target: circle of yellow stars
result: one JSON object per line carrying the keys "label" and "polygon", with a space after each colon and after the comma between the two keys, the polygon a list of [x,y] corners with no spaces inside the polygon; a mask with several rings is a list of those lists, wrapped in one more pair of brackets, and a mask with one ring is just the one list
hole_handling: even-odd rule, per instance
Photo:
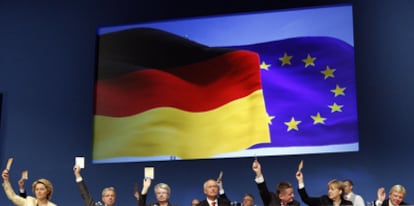
{"label": "circle of yellow stars", "polygon": [[[287,127],[287,132],[292,130],[299,131],[299,126],[302,122],[301,120],[297,120],[293,117],[291,117],[290,121],[284,123]],[[324,80],[331,78],[335,78],[336,69],[332,68],[328,65],[320,72],[323,76]],[[282,56],[277,59],[280,61],[280,66],[284,67],[287,66],[292,65],[291,61],[293,57],[286,52]],[[315,61],[318,59],[310,54],[307,54],[306,58],[302,59],[301,62],[303,62],[305,68],[311,67],[315,67]],[[324,125],[328,118],[321,116],[320,112],[318,112],[314,115],[309,116],[313,121],[314,125],[320,124]],[[334,95],[334,97],[345,96],[346,87],[341,87],[337,84],[334,89],[330,90]],[[334,104],[328,105],[331,113],[337,112],[341,112],[344,105],[340,105],[335,102],[332,103]],[[260,65],[260,69],[268,71],[271,65],[266,63],[264,60]],[[267,114],[268,120],[268,124],[272,126],[272,120],[277,117]]]}

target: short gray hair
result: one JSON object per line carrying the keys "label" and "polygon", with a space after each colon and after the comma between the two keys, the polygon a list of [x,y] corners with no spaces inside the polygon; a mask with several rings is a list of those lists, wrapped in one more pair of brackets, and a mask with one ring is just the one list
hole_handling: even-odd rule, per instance
{"label": "short gray hair", "polygon": [[113,191],[116,196],[115,188],[113,187],[107,187],[103,189],[102,192],[102,196],[104,196],[104,194],[108,191]]}
{"label": "short gray hair", "polygon": [[160,183],[154,186],[154,191],[156,194],[157,190],[161,189],[165,189],[167,192],[169,196],[171,192],[171,191],[170,187],[166,184],[164,183]]}

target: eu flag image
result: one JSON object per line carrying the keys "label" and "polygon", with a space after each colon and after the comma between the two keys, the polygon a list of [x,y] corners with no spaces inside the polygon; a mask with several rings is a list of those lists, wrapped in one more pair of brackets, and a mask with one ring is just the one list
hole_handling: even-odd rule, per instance
{"label": "eu flag image", "polygon": [[341,40],[329,37],[298,37],[275,41],[237,47],[235,48],[250,50],[258,53],[261,60],[261,74],[264,97],[269,120],[269,127],[271,135],[271,143],[259,144],[251,148],[278,147],[329,146],[329,145],[352,144],[358,142],[356,92],[354,54],[353,47]]}

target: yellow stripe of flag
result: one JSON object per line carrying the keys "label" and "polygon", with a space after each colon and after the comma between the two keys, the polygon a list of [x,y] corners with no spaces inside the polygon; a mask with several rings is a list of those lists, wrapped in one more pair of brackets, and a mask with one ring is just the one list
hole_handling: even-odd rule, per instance
{"label": "yellow stripe of flag", "polygon": [[94,144],[94,160],[101,160],[112,158],[139,156],[176,156],[183,159],[190,159],[207,158],[219,154],[243,150],[258,143],[270,142],[270,137],[262,90],[258,90],[248,96],[229,103],[216,109],[205,112],[186,112],[175,108],[163,107],[154,109],[132,116],[119,118],[100,116],[95,116],[95,126],[94,131],[95,135]]}

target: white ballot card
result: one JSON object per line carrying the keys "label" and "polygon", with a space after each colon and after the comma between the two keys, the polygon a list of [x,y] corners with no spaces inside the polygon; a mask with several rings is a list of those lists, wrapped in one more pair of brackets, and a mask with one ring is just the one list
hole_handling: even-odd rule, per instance
{"label": "white ballot card", "polygon": [[22,170],[21,179],[26,180],[28,179],[28,170],[24,170],[23,172]]}
{"label": "white ballot card", "polygon": [[223,175],[223,171],[220,171],[219,175],[217,179],[217,182],[221,182],[222,180]]}
{"label": "white ballot card", "polygon": [[75,165],[80,167],[81,169],[85,168],[85,158],[83,157],[75,157]]}
{"label": "white ballot card", "polygon": [[144,177],[147,178],[154,179],[154,167],[145,167],[144,170]]}
{"label": "white ballot card", "polygon": [[303,168],[303,163],[304,165],[303,160],[301,160],[298,166],[298,171],[300,172]]}
{"label": "white ballot card", "polygon": [[6,169],[9,170],[11,169],[11,166],[13,162],[13,158],[9,158],[7,162]]}

